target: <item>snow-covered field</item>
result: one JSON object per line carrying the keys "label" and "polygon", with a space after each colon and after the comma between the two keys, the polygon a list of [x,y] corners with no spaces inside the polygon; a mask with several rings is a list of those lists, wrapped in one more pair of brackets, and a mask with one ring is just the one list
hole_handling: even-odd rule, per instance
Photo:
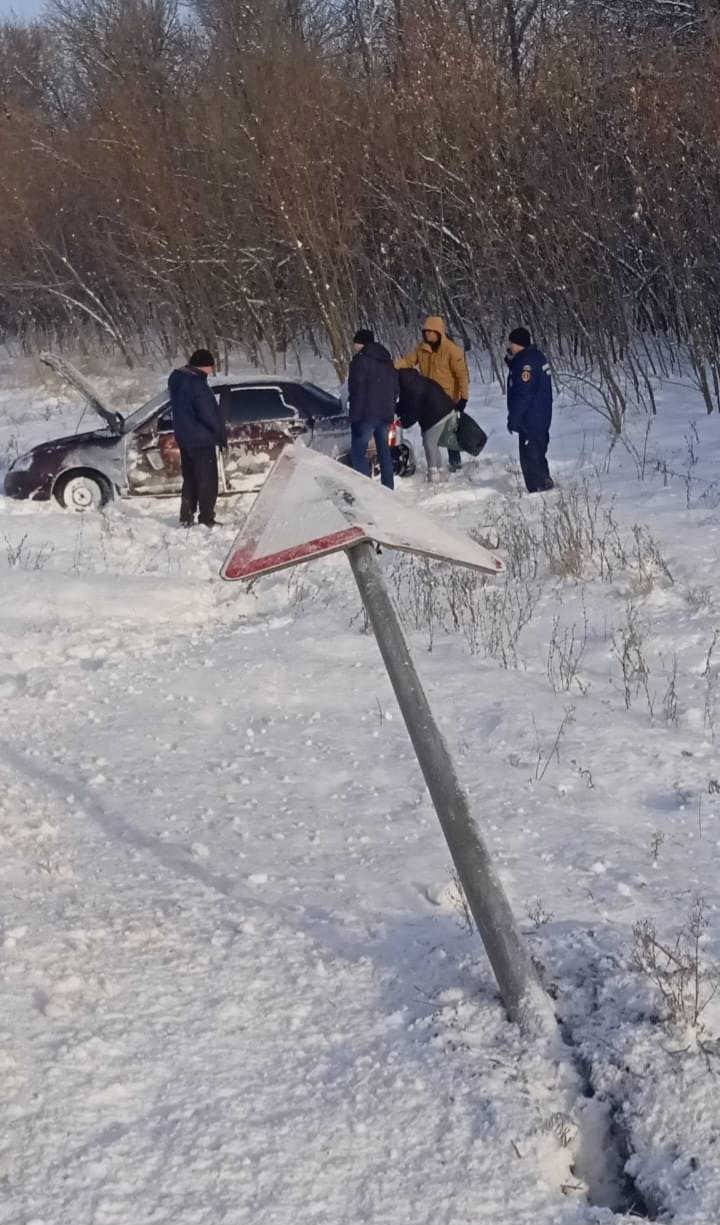
{"label": "snow-covered field", "polygon": [[[500,547],[510,574],[491,588],[385,553],[381,559],[398,598],[430,697],[563,1025],[565,1051],[549,1050],[506,1023],[479,938],[464,925],[445,847],[343,556],[259,581],[249,592],[216,577],[246,507],[226,506],[218,533],[179,530],[176,502],[117,502],[104,513],[77,517],[54,506],[0,500],[0,1120],[0,1223],[11,1225],[596,1225],[651,1215],[683,1225],[712,1225],[720,1219],[720,998],[709,1001],[720,959],[720,642],[719,425],[687,387],[659,388],[657,418],[633,420],[614,449],[601,416],[568,401],[557,409],[550,458],[559,489],[544,498],[521,496],[500,388],[476,381],[472,408],[491,436],[486,453],[444,488],[428,490],[419,472],[396,496]],[[33,367],[6,365],[0,374],[0,470],[17,451],[75,426],[77,413]],[[667,975],[656,941],[672,950],[693,918],[699,934],[683,972]],[[160,381],[122,374],[114,395],[121,410]],[[637,964],[657,953],[659,984]],[[671,1020],[660,987],[678,999]]]}

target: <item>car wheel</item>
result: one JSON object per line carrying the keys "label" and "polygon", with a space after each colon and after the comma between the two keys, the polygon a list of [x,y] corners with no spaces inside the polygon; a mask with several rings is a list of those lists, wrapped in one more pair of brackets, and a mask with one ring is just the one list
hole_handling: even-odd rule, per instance
{"label": "car wheel", "polygon": [[412,476],[416,470],[416,465],[411,448],[407,444],[403,443],[397,447],[397,459],[395,465],[395,472],[397,476],[402,478]]}
{"label": "car wheel", "polygon": [[76,472],[69,474],[55,486],[55,495],[60,505],[67,509],[83,512],[89,510],[98,510],[112,499],[112,489],[108,481],[101,474],[93,472]]}

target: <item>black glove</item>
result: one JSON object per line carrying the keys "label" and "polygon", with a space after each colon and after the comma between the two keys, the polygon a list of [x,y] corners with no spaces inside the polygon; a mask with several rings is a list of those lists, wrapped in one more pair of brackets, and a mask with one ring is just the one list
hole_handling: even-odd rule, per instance
{"label": "black glove", "polygon": [[513,357],[509,354],[504,355],[504,362],[509,369],[512,364]]}
{"label": "black glove", "polygon": [[463,412],[466,408],[468,402],[466,398],[462,398],[457,401],[456,408],[457,412]]}

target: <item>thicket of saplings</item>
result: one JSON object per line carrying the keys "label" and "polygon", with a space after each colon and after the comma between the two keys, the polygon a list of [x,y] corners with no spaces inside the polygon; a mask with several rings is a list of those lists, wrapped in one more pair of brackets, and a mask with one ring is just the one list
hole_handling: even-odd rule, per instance
{"label": "thicket of saplings", "polygon": [[711,411],[720,398],[720,244],[718,239],[720,19],[716,0],[396,0],[384,6],[373,0],[199,0],[181,7],[172,0],[50,0],[43,20],[30,27],[10,22],[0,28],[0,317],[4,335],[28,347],[86,337],[113,346],[132,364],[149,346],[170,355],[198,341],[273,359],[308,345],[329,354],[341,374],[357,322],[373,322],[394,343],[403,343],[426,311],[443,312],[455,337],[488,351],[500,374],[504,329],[520,321],[531,326],[560,369],[600,388],[608,415],[618,431],[631,400],[652,408],[654,377],[691,371]]}

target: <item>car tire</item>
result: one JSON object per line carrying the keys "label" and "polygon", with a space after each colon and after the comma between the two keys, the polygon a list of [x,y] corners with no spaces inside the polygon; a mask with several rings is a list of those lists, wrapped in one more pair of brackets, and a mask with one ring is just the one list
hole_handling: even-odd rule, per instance
{"label": "car tire", "polygon": [[399,478],[411,477],[416,472],[416,465],[411,448],[406,443],[402,443],[397,447],[398,454],[395,469],[395,473]]}
{"label": "car tire", "polygon": [[65,474],[55,485],[54,492],[56,499],[63,508],[80,512],[91,510],[99,510],[113,499],[113,491],[110,482],[100,473],[90,470],[78,470]]}

